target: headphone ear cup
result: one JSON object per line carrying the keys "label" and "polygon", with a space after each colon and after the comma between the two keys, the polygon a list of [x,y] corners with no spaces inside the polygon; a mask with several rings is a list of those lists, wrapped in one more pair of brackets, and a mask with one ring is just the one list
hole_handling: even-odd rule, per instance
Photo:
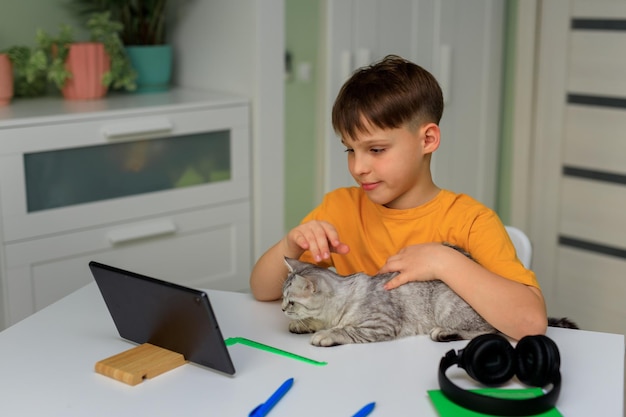
{"label": "headphone ear cup", "polygon": [[519,340],[515,349],[516,357],[517,377],[523,383],[530,386],[542,387],[552,382],[555,375],[559,371],[560,365],[560,356],[557,345],[549,338],[543,335],[536,335],[534,336],[527,336]]}
{"label": "headphone ear cup", "polygon": [[499,385],[511,379],[515,374],[515,350],[505,338],[496,334],[485,334],[472,339],[460,353],[458,362],[458,366],[462,368],[474,379],[486,385]]}

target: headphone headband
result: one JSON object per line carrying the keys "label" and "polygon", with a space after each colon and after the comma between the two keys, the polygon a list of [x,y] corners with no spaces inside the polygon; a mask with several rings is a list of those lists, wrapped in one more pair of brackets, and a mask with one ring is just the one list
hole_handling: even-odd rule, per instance
{"label": "headphone headband", "polygon": [[455,364],[459,364],[459,356],[454,350],[450,350],[440,361],[438,380],[442,393],[452,401],[457,404],[465,408],[482,413],[504,416],[525,416],[539,414],[547,411],[554,407],[560,392],[561,382],[561,375],[558,369],[554,372],[549,383],[553,384],[549,392],[544,395],[532,398],[517,400],[498,398],[480,394],[462,389],[456,385],[447,377],[446,372],[449,367]]}

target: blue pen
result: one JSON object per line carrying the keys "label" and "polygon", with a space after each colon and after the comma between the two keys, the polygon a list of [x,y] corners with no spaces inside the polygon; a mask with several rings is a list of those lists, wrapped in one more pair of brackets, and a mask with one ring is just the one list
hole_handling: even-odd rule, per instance
{"label": "blue pen", "polygon": [[272,394],[266,402],[262,403],[250,412],[249,417],[265,417],[274,406],[287,392],[292,387],[294,380],[293,378],[289,378]]}
{"label": "blue pen", "polygon": [[372,412],[375,407],[376,403],[375,402],[371,402],[360,409],[357,413],[352,416],[355,417],[363,417],[367,416]]}

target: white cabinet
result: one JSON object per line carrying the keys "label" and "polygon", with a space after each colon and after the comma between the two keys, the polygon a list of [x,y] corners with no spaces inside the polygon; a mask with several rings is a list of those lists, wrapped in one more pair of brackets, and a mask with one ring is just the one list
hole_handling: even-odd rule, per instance
{"label": "white cabinet", "polygon": [[245,99],[219,93],[173,90],[163,94],[119,95],[104,100],[75,102],[51,98],[18,101],[0,111],[0,271],[4,324],[12,324],[92,281],[87,262],[94,260],[186,285],[204,288],[239,290],[247,288],[251,261],[252,223],[251,219],[249,105]]}

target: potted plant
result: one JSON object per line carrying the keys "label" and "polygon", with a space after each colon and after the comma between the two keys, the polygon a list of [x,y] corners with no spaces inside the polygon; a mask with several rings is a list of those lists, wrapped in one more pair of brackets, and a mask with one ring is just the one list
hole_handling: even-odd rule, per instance
{"label": "potted plant", "polygon": [[13,96],[13,75],[12,64],[9,55],[6,53],[0,53],[0,107],[5,106],[9,104]]}
{"label": "potted plant", "polygon": [[121,22],[123,26],[121,37],[132,65],[137,72],[137,91],[144,92],[168,90],[170,84],[172,63],[172,48],[166,41],[166,16],[167,0],[69,0],[73,10],[79,17],[89,13],[97,12],[110,11],[112,18]]}
{"label": "potted plant", "polygon": [[61,25],[59,33],[54,37],[42,30],[37,31],[37,43],[38,51],[44,52],[47,57],[47,79],[56,85],[67,99],[90,99],[99,98],[105,95],[109,87],[116,89],[134,90],[136,75],[125,52],[120,36],[122,28],[121,23],[111,20],[110,12],[93,13],[86,23],[90,35],[88,42],[75,42],[72,27],[66,24]]}
{"label": "potted plant", "polygon": [[13,89],[14,97],[35,97],[44,95],[47,90],[47,81],[46,77],[47,61],[45,53],[37,49],[31,47],[20,45],[9,47],[5,52],[11,61],[13,77]]}

